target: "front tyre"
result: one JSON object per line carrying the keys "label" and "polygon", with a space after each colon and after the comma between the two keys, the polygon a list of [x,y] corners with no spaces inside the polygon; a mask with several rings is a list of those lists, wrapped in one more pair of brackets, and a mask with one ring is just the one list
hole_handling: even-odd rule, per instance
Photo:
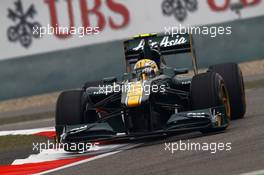
{"label": "front tyre", "polygon": [[221,75],[223,78],[227,88],[230,100],[231,110],[231,119],[239,119],[244,117],[246,110],[246,103],[245,94],[244,83],[242,73],[239,67],[236,63],[227,63],[223,64],[219,64],[215,65],[209,67],[209,71],[212,71],[217,73]]}
{"label": "front tyre", "polygon": [[[214,72],[205,72],[207,73],[200,74],[193,77],[191,85],[191,105],[193,110],[197,110],[201,109],[210,108],[223,105],[225,109],[225,112],[228,118],[230,118],[230,105],[227,90],[225,86],[224,81],[220,75]],[[203,133],[213,132],[225,130],[227,126],[221,126],[223,127],[215,128],[209,128],[205,130],[202,130]]]}
{"label": "front tyre", "polygon": [[56,128],[56,134],[59,141],[60,137],[63,131],[64,126],[67,125],[75,125],[82,124],[83,122],[83,114],[84,108],[81,101],[83,95],[83,91],[81,90],[72,90],[68,91],[65,91],[60,94],[57,101],[56,110],[56,116],[55,120]]}

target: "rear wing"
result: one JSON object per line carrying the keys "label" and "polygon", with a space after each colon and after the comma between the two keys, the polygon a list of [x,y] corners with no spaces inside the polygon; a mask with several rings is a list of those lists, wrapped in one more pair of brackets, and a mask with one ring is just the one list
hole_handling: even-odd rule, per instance
{"label": "rear wing", "polygon": [[161,54],[162,55],[169,55],[183,53],[191,53],[192,59],[192,63],[194,68],[194,72],[197,73],[197,66],[195,53],[193,45],[193,39],[191,34],[186,33],[184,34],[167,35],[163,34],[146,34],[135,36],[134,38],[124,41],[124,47],[127,70],[129,73],[130,71],[130,63],[135,63],[138,59],[140,54],[143,50],[145,43],[148,42],[151,48],[154,49],[158,50]]}

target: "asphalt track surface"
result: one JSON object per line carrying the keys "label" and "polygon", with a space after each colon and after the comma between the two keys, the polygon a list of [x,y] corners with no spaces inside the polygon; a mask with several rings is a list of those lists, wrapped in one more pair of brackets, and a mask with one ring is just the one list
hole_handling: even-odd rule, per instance
{"label": "asphalt track surface", "polygon": [[[246,91],[247,101],[247,113],[244,119],[232,121],[230,127],[223,133],[208,135],[203,135],[198,132],[184,135],[181,135],[144,142],[141,146],[106,157],[81,164],[54,172],[49,174],[66,174],[117,175],[136,175],[155,174],[159,175],[168,174],[196,174],[208,175],[215,174],[239,174],[264,169],[264,89],[251,89]],[[180,140],[186,143],[226,143],[231,142],[232,149],[229,151],[219,151],[213,154],[208,151],[176,151],[172,154],[169,150],[165,150],[165,143],[171,143],[175,142],[179,143]],[[37,127],[34,123],[28,123],[23,127]],[[17,158],[24,157],[21,150],[16,153]],[[54,122],[53,121],[44,122],[45,126]],[[11,161],[9,156],[9,161]]]}

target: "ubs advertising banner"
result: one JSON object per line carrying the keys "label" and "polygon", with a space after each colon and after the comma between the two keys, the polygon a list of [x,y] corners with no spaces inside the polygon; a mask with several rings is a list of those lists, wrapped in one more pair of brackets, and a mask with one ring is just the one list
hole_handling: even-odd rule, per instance
{"label": "ubs advertising banner", "polygon": [[0,30],[0,60],[41,53],[77,47],[110,41],[122,39],[141,33],[162,32],[166,26],[173,26],[181,24],[185,26],[190,25],[199,25],[212,24],[235,20],[239,18],[248,18],[263,15],[264,4],[263,0],[1,0],[0,10],[2,14],[0,18],[1,25]]}

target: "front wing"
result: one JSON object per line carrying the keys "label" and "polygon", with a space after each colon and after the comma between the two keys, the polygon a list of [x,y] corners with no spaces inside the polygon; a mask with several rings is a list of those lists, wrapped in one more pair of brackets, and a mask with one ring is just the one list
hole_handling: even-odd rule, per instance
{"label": "front wing", "polygon": [[220,107],[216,107],[200,110],[195,110],[191,111],[181,112],[171,115],[170,119],[167,122],[166,127],[163,129],[150,132],[136,133],[116,132],[115,129],[108,124],[107,121],[89,124],[75,125],[70,125],[64,126],[63,132],[60,138],[60,143],[76,143],[101,141],[110,140],[131,140],[140,139],[158,136],[196,131],[199,131],[204,129],[219,128],[223,128],[227,127],[229,123],[229,119],[226,115],[225,110],[223,106],[218,106]]}

